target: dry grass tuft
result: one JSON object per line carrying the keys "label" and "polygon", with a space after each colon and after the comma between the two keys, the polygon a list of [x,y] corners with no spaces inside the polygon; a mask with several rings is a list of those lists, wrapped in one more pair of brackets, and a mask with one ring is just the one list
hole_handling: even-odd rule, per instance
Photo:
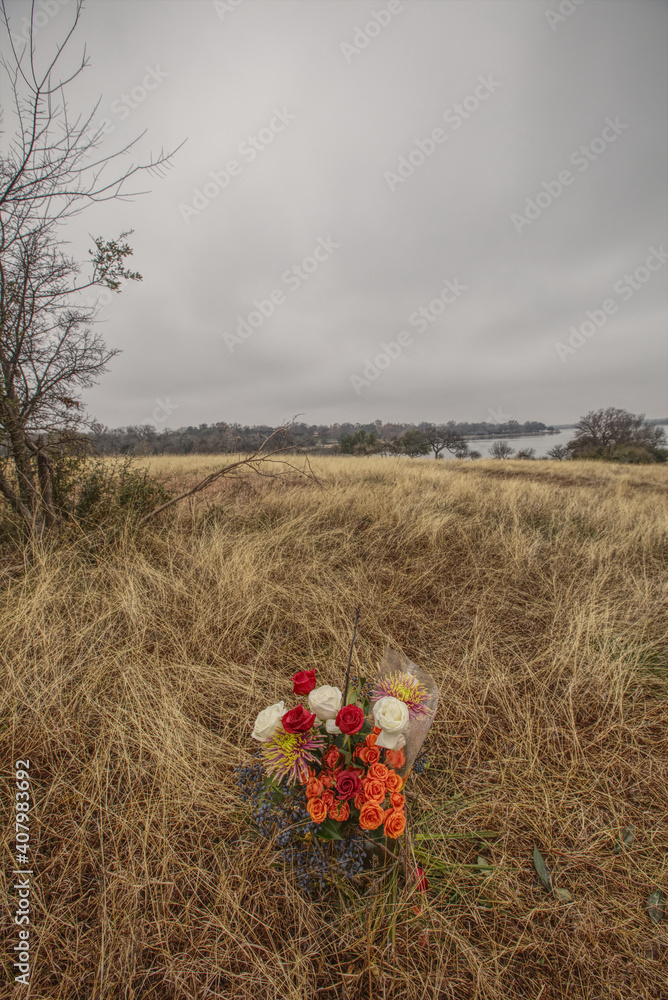
{"label": "dry grass tuft", "polygon": [[[30,756],[34,778],[33,861],[39,874],[32,912],[32,984],[24,996],[68,1000],[169,1000],[210,997],[279,1000],[390,998],[657,1000],[668,997],[668,918],[655,926],[643,908],[651,891],[668,889],[668,694],[667,471],[658,467],[626,468],[596,464],[414,462],[403,460],[324,458],[313,463],[326,489],[303,480],[226,482],[169,521],[103,549],[78,546],[45,554],[25,578],[3,579],[0,600],[2,758],[8,778],[16,758]],[[324,904],[303,898],[246,825],[231,770],[250,753],[249,724],[261,707],[286,695],[293,671],[315,665],[321,683],[341,682],[356,603],[363,605],[356,656],[374,665],[388,642],[434,673],[441,685],[441,705],[430,743],[431,771],[413,778],[412,830],[431,884],[427,902],[416,894],[398,904],[394,942],[386,934],[388,903],[379,895]],[[147,463],[164,480],[186,484],[221,460],[200,457]],[[543,852],[556,886],[568,889],[575,902],[564,903],[538,886],[531,859],[534,844]],[[3,906],[12,927],[11,857],[5,852]],[[634,827],[632,846],[615,850],[622,829]],[[492,868],[473,868],[480,854]]]}

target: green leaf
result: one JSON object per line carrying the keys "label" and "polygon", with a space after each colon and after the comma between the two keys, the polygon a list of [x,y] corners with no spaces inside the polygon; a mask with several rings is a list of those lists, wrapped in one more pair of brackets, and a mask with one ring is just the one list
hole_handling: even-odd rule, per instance
{"label": "green leaf", "polygon": [[662,892],[660,890],[656,890],[648,898],[646,907],[648,914],[654,923],[658,924],[664,915],[665,907],[665,899]]}
{"label": "green leaf", "polygon": [[544,860],[538,849],[534,844],[533,854],[534,866],[541,882],[548,891],[552,888],[551,883],[551,877]]}
{"label": "green leaf", "polygon": [[554,890],[555,895],[560,901],[569,903],[573,902],[573,898],[567,889],[560,887],[555,887]]}
{"label": "green leaf", "polygon": [[487,874],[492,872],[493,867],[483,856],[479,855],[477,857],[477,867],[481,870],[483,874]]}
{"label": "green leaf", "polygon": [[620,853],[623,847],[630,847],[634,839],[634,829],[633,825],[630,825],[621,831],[619,841],[616,845],[615,849],[615,853]]}
{"label": "green leaf", "polygon": [[339,833],[340,827],[338,822],[333,820],[328,817],[324,822],[320,824],[315,832],[319,838],[329,840],[337,840],[341,841],[345,838]]}

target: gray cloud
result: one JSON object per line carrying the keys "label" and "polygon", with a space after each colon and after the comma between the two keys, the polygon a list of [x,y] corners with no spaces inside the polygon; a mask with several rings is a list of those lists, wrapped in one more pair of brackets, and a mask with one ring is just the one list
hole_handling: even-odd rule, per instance
{"label": "gray cloud", "polygon": [[[87,4],[78,41],[87,43],[91,64],[74,98],[82,107],[102,92],[99,115],[111,122],[105,148],[113,149],[145,128],[144,152],[188,140],[165,175],[148,180],[152,192],[130,203],[98,206],[68,230],[74,249],[82,252],[89,232],[109,234],[133,227],[134,264],[145,276],[103,310],[105,339],[123,352],[86,400],[93,415],[111,426],[142,421],[165,396],[178,404],[171,425],[229,420],[273,423],[300,411],[307,421],[488,419],[488,408],[500,406],[518,420],[568,421],[591,408],[612,404],[660,417],[668,411],[665,389],[668,265],[663,266],[563,363],[554,347],[611,295],[616,282],[642,265],[651,247],[668,247],[666,224],[666,6],[653,0],[586,0],[552,27],[545,11],[559,11],[559,2],[405,0],[383,27],[389,2],[245,0],[233,9],[207,2],[100,0]],[[286,299],[232,354],[222,338],[276,288]],[[407,324],[409,317],[456,277],[468,287],[423,333]],[[405,329],[413,342],[358,394],[350,381]],[[293,290],[281,277],[330,235],[341,246]],[[511,219],[566,169],[574,179],[519,233]],[[627,125],[584,170],[578,149],[602,136],[608,118]],[[37,38],[50,45],[70,17],[66,4]],[[159,81],[133,109],[123,102],[152,70]],[[239,168],[219,194],[204,187],[234,159]],[[396,173],[403,157],[407,176],[390,191],[386,173]],[[294,116],[281,131],[270,131],[277,109]],[[364,48],[350,52],[357,28],[372,34]],[[481,77],[498,82],[475,107]],[[17,1],[9,6],[19,24],[27,5]],[[446,136],[429,150],[435,128]],[[251,161],[248,136],[260,143]],[[185,222],[182,206],[199,206]]]}

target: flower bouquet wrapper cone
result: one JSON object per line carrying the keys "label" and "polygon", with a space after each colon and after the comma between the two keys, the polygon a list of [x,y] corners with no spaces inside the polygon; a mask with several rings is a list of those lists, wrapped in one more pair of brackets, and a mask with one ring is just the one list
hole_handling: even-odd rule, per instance
{"label": "flower bouquet wrapper cone", "polygon": [[[432,725],[438,705],[438,687],[433,677],[426,671],[420,668],[404,654],[387,646],[384,651],[376,677],[372,684],[372,689],[381,689],[395,681],[401,682],[401,674],[411,675],[419,685],[420,697],[420,710],[411,715],[407,731],[405,733],[406,743],[404,747],[405,763],[397,772],[405,781]],[[379,697],[372,697],[370,702],[372,710]]]}

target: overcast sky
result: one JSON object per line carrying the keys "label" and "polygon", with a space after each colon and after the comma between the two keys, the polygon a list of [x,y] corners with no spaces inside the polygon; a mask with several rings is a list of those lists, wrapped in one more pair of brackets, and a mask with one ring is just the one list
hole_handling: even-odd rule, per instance
{"label": "overcast sky", "polygon": [[[134,201],[94,207],[66,230],[82,260],[89,233],[110,238],[132,228],[133,266],[143,274],[101,311],[103,337],[122,352],[86,401],[92,415],[109,426],[154,422],[159,427],[228,421],[277,424],[301,412],[306,422],[536,419],[559,424],[600,406],[619,406],[654,417],[667,415],[668,178],[668,3],[657,0],[243,0],[88,0],[71,51],[87,46],[90,64],[69,97],[81,111],[101,96],[97,117],[108,153],[147,129],[134,154],[135,161],[187,140],[163,175],[147,177]],[[44,0],[36,46],[46,52],[72,21],[73,0]],[[17,33],[29,4],[8,0]]]}

